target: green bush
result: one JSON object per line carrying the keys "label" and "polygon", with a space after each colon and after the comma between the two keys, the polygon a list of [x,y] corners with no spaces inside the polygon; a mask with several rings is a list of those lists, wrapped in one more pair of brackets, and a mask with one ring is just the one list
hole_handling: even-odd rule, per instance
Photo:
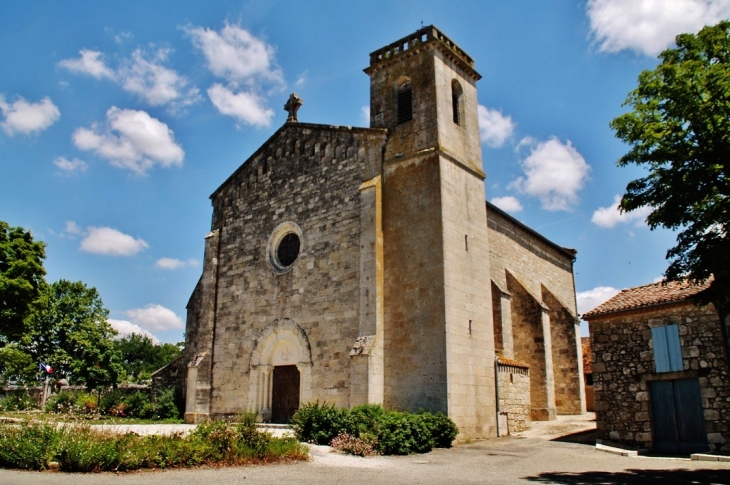
{"label": "green bush", "polygon": [[342,432],[347,430],[347,426],[353,423],[347,423],[349,411],[346,409],[339,410],[332,404],[321,404],[318,402],[305,404],[292,416],[290,422],[297,438],[302,441],[323,445],[329,444],[331,440]]}
{"label": "green bush", "polygon": [[124,416],[123,412],[124,410],[124,404],[125,393],[118,389],[114,389],[106,391],[102,395],[99,404],[99,409],[102,414],[107,414],[115,416],[121,415]]}
{"label": "green bush", "polygon": [[117,468],[119,461],[119,453],[117,449],[117,440],[115,436],[94,431],[87,427],[76,426],[72,428],[63,428],[60,432],[60,438],[55,452],[61,470],[69,472],[92,472],[112,470]]}
{"label": "green bush", "polygon": [[28,392],[23,390],[24,391],[18,391],[12,392],[5,397],[4,399],[0,400],[0,411],[22,411],[37,408],[38,404],[37,400],[31,396]]}
{"label": "green bush", "polygon": [[125,410],[128,415],[134,417],[145,419],[151,418],[154,413],[153,405],[152,405],[149,394],[147,392],[137,391],[126,396],[123,400],[123,402],[126,406]]}
{"label": "green bush", "polygon": [[46,412],[63,413],[78,413],[80,410],[76,403],[77,398],[76,393],[69,391],[62,391],[57,394],[50,397],[46,402],[45,408]]}
{"label": "green bush", "polygon": [[169,388],[159,393],[155,398],[153,409],[153,419],[159,419],[180,418],[180,413],[176,403],[175,389]]}
{"label": "green bush", "polygon": [[27,423],[21,427],[7,424],[0,425],[0,467],[7,468],[15,468],[35,470],[41,470],[46,469],[54,454],[55,445],[58,439],[58,433],[52,424]]}
{"label": "green bush", "polygon": [[234,465],[282,460],[305,460],[308,454],[306,447],[293,438],[274,438],[268,433],[257,432],[254,421],[245,420],[238,423],[214,422],[201,425],[186,438],[178,434],[163,436],[139,436],[133,433],[117,435],[88,426],[67,426],[59,428],[49,424],[29,424],[21,426],[0,423],[0,467],[40,470],[47,468],[50,461],[57,461],[61,470],[69,472],[123,471],[145,468],[160,468],[202,465]]}
{"label": "green bush", "polygon": [[369,445],[376,451],[383,454],[403,454],[428,452],[434,447],[449,447],[458,433],[458,429],[451,419],[442,413],[431,413],[423,412],[416,414],[406,412],[386,411],[382,406],[369,404],[356,407],[350,410],[346,409],[338,410],[335,406],[317,402],[303,405],[290,420],[297,436],[300,440],[318,444],[329,444],[345,452],[358,454]]}
{"label": "green bush", "polygon": [[380,453],[388,455],[392,454],[403,455],[411,453],[426,453],[434,447],[434,440],[422,415],[392,411],[383,415],[379,424],[377,449]]}
{"label": "green bush", "polygon": [[433,413],[421,412],[419,414],[426,424],[430,431],[430,433],[434,440],[434,446],[438,448],[447,448],[451,447],[453,442],[458,434],[458,429],[454,422],[443,413],[441,412]]}

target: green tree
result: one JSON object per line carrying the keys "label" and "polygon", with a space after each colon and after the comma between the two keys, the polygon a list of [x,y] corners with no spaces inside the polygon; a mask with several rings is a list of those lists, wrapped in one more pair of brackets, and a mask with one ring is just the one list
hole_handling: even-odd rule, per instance
{"label": "green tree", "polygon": [[121,356],[122,364],[129,380],[135,383],[148,378],[150,374],[177,358],[181,353],[180,346],[171,343],[155,344],[151,338],[147,336],[136,334],[129,334],[129,335],[116,339],[114,343]]}
{"label": "green tree", "polygon": [[15,343],[0,348],[0,385],[4,385],[9,382],[25,384],[36,381],[39,371],[39,364],[33,360],[32,356],[27,353]]}
{"label": "green tree", "polygon": [[714,302],[724,320],[730,310],[730,239],[727,232],[730,225],[730,84],[730,22],[725,21],[704,28],[697,34],[683,34],[676,37],[676,46],[661,53],[659,66],[640,74],[637,87],[624,102],[633,110],[614,119],[611,124],[618,137],[630,146],[630,150],[618,162],[619,167],[634,164],[648,169],[648,174],[629,183],[620,205],[621,211],[631,211],[648,205],[652,210],[646,221],[652,229],[663,227],[678,231],[677,244],[666,253],[669,264],[664,276],[671,281],[686,278],[700,283],[714,275],[706,300]]}
{"label": "green tree", "polygon": [[33,310],[26,322],[26,332],[21,340],[21,346],[36,362],[43,362],[52,366],[54,370],[54,376],[67,378],[70,382],[83,383],[89,390],[116,384],[122,371],[120,355],[113,342],[116,332],[107,321],[108,313],[96,289],[81,282],[72,282],[61,280],[48,286],[34,305]]}
{"label": "green tree", "polygon": [[30,304],[38,297],[44,281],[45,270],[43,266],[43,261],[45,257],[45,246],[43,242],[37,242],[33,240],[32,234],[21,227],[12,227],[4,221],[0,221],[0,341],[17,339],[23,332],[23,322],[29,311]]}

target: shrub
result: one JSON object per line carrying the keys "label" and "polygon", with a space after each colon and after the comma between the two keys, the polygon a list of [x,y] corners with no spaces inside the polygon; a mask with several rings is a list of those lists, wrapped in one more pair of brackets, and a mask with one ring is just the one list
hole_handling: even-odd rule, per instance
{"label": "shrub", "polygon": [[329,444],[331,440],[347,428],[347,420],[348,410],[339,410],[332,404],[321,404],[318,402],[305,404],[293,415],[290,421],[296,436],[299,440],[322,445]]}
{"label": "shrub", "polygon": [[358,454],[369,446],[381,454],[403,454],[428,452],[434,447],[449,447],[459,431],[451,419],[442,413],[435,414],[424,412],[414,414],[406,412],[386,411],[382,406],[369,404],[356,407],[350,410],[345,409],[337,410],[334,406],[317,402],[313,404],[304,404],[290,420],[299,440],[320,444],[330,444],[334,447],[348,453]]}
{"label": "shrub", "polygon": [[123,401],[127,415],[143,419],[150,418],[154,415],[154,408],[151,402],[149,394],[147,392],[137,391],[126,396]]}
{"label": "shrub", "polygon": [[429,451],[433,448],[434,440],[422,415],[392,411],[382,417],[379,427],[377,449],[383,454],[394,454],[403,455],[411,453],[424,453]]}
{"label": "shrub", "polygon": [[16,391],[7,395],[4,399],[0,400],[0,411],[22,411],[37,408],[38,404],[37,400],[32,397],[27,391]]}
{"label": "shrub", "polygon": [[450,448],[458,433],[458,429],[455,423],[447,416],[441,412],[433,413],[421,412],[419,414],[426,424],[430,431],[430,435],[434,438],[434,446],[440,448]]}
{"label": "shrub", "polygon": [[370,456],[376,453],[375,448],[378,439],[373,435],[369,434],[363,434],[359,437],[353,436],[347,433],[343,433],[335,437],[331,442],[331,446],[336,449],[345,453],[361,456]]}
{"label": "shrub", "polygon": [[58,438],[58,433],[52,424],[27,423],[22,426],[16,426],[5,424],[0,426],[0,467],[9,468],[16,468],[36,470],[42,470],[47,468],[49,462],[53,456],[55,444]]}
{"label": "shrub", "polygon": [[100,413],[116,416],[120,415],[119,412],[122,412],[121,416],[124,416],[123,410],[124,406],[120,409],[120,405],[123,405],[125,396],[124,392],[118,389],[112,389],[102,394],[99,404]]}
{"label": "shrub", "polygon": [[257,432],[254,424],[247,422],[234,423],[214,422],[201,425],[186,438],[178,434],[163,436],[139,436],[133,433],[122,435],[101,432],[89,426],[68,426],[57,428],[49,424],[29,424],[24,427],[0,423],[0,467],[18,468],[40,470],[47,468],[50,461],[56,459],[61,470],[69,472],[123,471],[144,468],[159,468],[181,466],[236,464],[282,460],[304,460],[309,455],[306,447],[293,438],[274,438],[268,433]]}
{"label": "shrub", "polygon": [[79,413],[81,410],[77,403],[77,394],[70,391],[61,391],[61,392],[49,398],[46,402],[45,408],[46,412],[63,413],[68,413],[72,414]]}
{"label": "shrub", "polygon": [[60,469],[69,472],[91,472],[112,470],[116,469],[119,462],[119,455],[116,436],[109,434],[104,434],[91,430],[88,426],[84,427],[75,426],[71,428],[64,428],[60,433],[56,453]]}
{"label": "shrub", "polygon": [[169,388],[157,394],[153,403],[152,412],[153,410],[153,419],[161,419],[176,418],[180,417],[180,413],[176,404],[176,400],[175,389]]}

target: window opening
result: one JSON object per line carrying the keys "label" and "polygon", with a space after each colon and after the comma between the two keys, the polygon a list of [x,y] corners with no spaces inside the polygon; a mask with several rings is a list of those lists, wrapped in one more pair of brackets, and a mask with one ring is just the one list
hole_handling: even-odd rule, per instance
{"label": "window opening", "polygon": [[412,90],[410,81],[406,81],[398,88],[397,95],[397,123],[400,124],[411,120],[413,116],[412,99]]}
{"label": "window opening", "polygon": [[458,81],[454,80],[452,83],[452,104],[453,120],[455,124],[460,125],[461,123],[461,107],[463,91]]}
{"label": "window opening", "polygon": [[297,234],[290,233],[283,237],[277,249],[277,258],[280,264],[285,267],[291,266],[296,260],[298,256],[300,248],[300,240]]}

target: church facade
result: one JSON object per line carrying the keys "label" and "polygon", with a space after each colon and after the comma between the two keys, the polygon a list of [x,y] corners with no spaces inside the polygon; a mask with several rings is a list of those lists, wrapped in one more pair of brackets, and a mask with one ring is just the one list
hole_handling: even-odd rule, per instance
{"label": "church facade", "polygon": [[319,400],[344,407],[373,402],[395,409],[444,411],[456,422],[463,437],[496,437],[500,413],[509,419],[507,396],[513,383],[530,379],[518,398],[530,419],[554,419],[556,414],[585,413],[580,343],[573,275],[574,251],[554,244],[485,201],[484,180],[477,113],[476,73],[473,60],[439,30],[431,25],[372,53],[366,73],[371,79],[370,128],[352,128],[300,122],[296,114],[301,101],[293,94],[288,103],[289,119],[211,195],[213,211],[211,231],[206,237],[203,273],[188,304],[185,351],[181,359],[160,372],[177,379],[185,394],[185,422],[227,417],[252,409],[265,421],[285,422],[301,403]]}

